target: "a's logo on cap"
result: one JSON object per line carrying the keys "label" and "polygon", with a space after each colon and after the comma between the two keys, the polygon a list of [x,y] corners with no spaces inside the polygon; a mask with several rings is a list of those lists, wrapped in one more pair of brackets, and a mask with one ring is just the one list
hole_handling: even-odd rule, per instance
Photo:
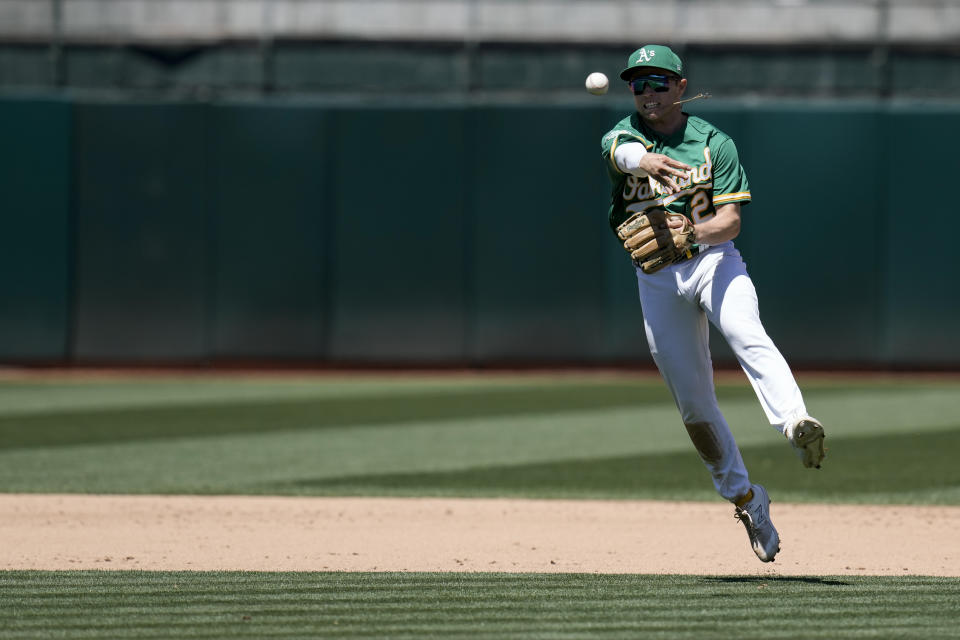
{"label": "a's logo on cap", "polygon": [[653,59],[656,54],[655,50],[648,52],[645,48],[640,50],[637,57],[637,61],[648,62]]}

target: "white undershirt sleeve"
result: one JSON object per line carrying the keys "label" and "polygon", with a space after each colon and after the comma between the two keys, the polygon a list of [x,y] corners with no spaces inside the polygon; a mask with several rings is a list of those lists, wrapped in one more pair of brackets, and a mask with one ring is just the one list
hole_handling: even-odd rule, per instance
{"label": "white undershirt sleeve", "polygon": [[643,170],[639,168],[639,162],[647,152],[643,144],[636,142],[630,142],[618,146],[614,152],[614,159],[618,168],[622,171],[640,177],[647,177],[648,174]]}

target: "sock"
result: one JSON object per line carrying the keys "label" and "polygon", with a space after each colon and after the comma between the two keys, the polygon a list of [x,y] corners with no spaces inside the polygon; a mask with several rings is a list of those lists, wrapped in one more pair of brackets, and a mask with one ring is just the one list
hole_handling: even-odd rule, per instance
{"label": "sock", "polygon": [[739,499],[735,501],[735,505],[740,508],[747,504],[749,501],[753,499],[754,495],[752,488],[751,488],[748,493]]}

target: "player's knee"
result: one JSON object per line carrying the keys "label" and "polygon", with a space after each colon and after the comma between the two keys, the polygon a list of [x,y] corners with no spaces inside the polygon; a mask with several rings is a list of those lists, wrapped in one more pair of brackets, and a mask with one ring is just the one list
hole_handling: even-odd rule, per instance
{"label": "player's knee", "polygon": [[720,439],[714,426],[708,422],[685,423],[688,434],[698,453],[705,463],[709,465],[716,465],[722,461],[724,454],[724,449]]}

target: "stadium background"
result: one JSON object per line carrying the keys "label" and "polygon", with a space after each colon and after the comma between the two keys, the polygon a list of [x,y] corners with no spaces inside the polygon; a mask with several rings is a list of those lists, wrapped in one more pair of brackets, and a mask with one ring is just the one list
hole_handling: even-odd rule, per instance
{"label": "stadium background", "polygon": [[[951,0],[581,2],[496,0],[306,1],[1,0],[0,13],[0,206],[5,226],[0,245],[0,361],[16,364],[197,363],[377,364],[479,366],[528,364],[649,364],[633,275],[605,222],[608,185],[599,154],[599,136],[632,106],[619,86],[600,99],[582,91],[583,77],[597,69],[614,79],[630,50],[648,41],[673,45],[687,62],[691,89],[715,95],[687,109],[716,123],[736,139],[755,194],[738,244],[756,281],[768,329],[794,366],[953,369],[960,361],[955,284],[960,267],[947,234],[956,205],[950,191],[960,144],[960,4]],[[858,230],[853,248],[838,251],[837,221]],[[730,351],[716,343],[716,361],[730,364]]]}
{"label": "stadium background", "polygon": [[[514,1],[510,0],[0,0],[0,617],[0,638],[339,637],[954,638],[957,630],[960,562],[950,534],[960,526],[958,342],[955,331],[957,262],[950,233],[960,105],[960,4],[949,0]],[[600,135],[632,107],[629,95],[587,96],[585,74],[600,69],[614,79],[628,53],[643,42],[668,42],[685,56],[693,89],[716,96],[689,106],[735,135],[755,193],[739,245],[757,284],[766,325],[795,368],[884,368],[876,373],[797,370],[807,407],[829,427],[829,456],[821,472],[805,472],[769,425],[741,372],[718,373],[716,391],[748,466],[770,491],[785,547],[773,567],[759,563],[713,488],[644,345],[633,273],[605,225],[608,188],[598,152]],[[517,532],[515,519],[477,522],[479,498],[536,522],[532,532]],[[838,256],[827,224],[839,217],[858,229],[857,246]],[[615,516],[577,536],[576,507],[615,509]],[[368,532],[339,528],[347,500],[377,520]],[[425,503],[438,504],[439,523],[398,509]],[[394,564],[405,549],[422,550],[424,564]],[[239,520],[197,518],[217,503]],[[200,512],[169,511],[167,497],[200,505]],[[289,520],[273,507],[301,496]],[[295,371],[225,371],[230,364]],[[505,543],[477,540],[491,524]],[[725,348],[716,344],[719,365],[733,365]],[[591,548],[566,553],[568,536]],[[242,541],[257,521],[270,530]],[[547,370],[502,370],[530,363]]]}

